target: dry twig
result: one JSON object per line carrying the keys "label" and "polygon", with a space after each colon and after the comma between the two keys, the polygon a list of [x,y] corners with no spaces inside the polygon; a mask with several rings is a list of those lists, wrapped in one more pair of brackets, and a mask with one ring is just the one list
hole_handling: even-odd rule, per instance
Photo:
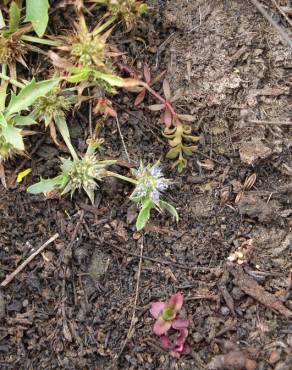
{"label": "dry twig", "polygon": [[32,260],[50,244],[54,241],[59,237],[59,234],[57,233],[53,236],[47,241],[42,245],[33,253],[18,267],[17,267],[15,271],[8,275],[5,279],[1,284],[2,287],[4,287],[12,281],[16,275],[24,269]]}

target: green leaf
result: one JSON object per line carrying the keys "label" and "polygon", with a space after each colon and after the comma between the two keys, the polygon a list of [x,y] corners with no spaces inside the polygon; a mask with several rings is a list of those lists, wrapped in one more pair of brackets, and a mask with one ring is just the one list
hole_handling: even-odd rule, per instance
{"label": "green leaf", "polygon": [[140,211],[136,221],[136,225],[137,231],[139,231],[143,229],[147,223],[150,218],[150,213],[151,209],[155,207],[153,202],[149,199],[145,201]]}
{"label": "green leaf", "polygon": [[176,147],[171,149],[170,149],[166,155],[166,158],[171,159],[173,159],[179,156],[181,151],[181,148]]}
{"label": "green leaf", "polygon": [[3,128],[7,127],[8,124],[3,114],[3,113],[0,112],[0,126]]}
{"label": "green leaf", "polygon": [[26,0],[26,21],[31,22],[35,31],[39,37],[43,36],[46,30],[49,18],[48,14],[49,6],[49,1],[47,0]]}
{"label": "green leaf", "polygon": [[18,113],[23,110],[28,109],[28,107],[32,105],[38,98],[44,96],[59,84],[59,79],[54,79],[37,82],[33,79],[22,89],[20,91],[17,95],[13,94],[7,109],[6,116],[7,117],[14,113]]}
{"label": "green leaf", "polygon": [[14,117],[13,116],[13,121],[16,125],[23,126],[27,126],[35,124],[39,123],[35,121],[32,117],[28,116],[22,116],[18,115]]}
{"label": "green leaf", "polygon": [[24,144],[23,139],[21,134],[22,130],[20,129],[18,129],[9,124],[7,124],[7,126],[2,128],[1,132],[3,137],[4,137],[6,142],[10,144],[16,149],[22,151],[24,150]]}
{"label": "green leaf", "polygon": [[179,218],[178,212],[176,211],[175,207],[170,204],[167,202],[161,200],[159,203],[159,206],[167,211],[175,218],[176,222],[178,222]]}
{"label": "green leaf", "polygon": [[19,28],[20,15],[21,13],[20,9],[17,4],[13,1],[10,6],[9,11],[9,32],[12,33],[16,32]]}
{"label": "green leaf", "polygon": [[78,156],[71,142],[69,130],[65,119],[62,117],[60,117],[55,120],[55,123],[60,133],[74,160],[78,160]]}
{"label": "green leaf", "polygon": [[87,80],[91,71],[89,69],[85,69],[79,70],[80,69],[75,69],[73,70],[72,71],[72,75],[67,78],[67,81],[71,83],[78,83]]}
{"label": "green leaf", "polygon": [[110,74],[103,73],[99,71],[93,71],[94,73],[95,78],[100,79],[108,83],[109,85],[119,87],[123,87],[124,85],[124,80],[120,77]]}
{"label": "green leaf", "polygon": [[42,193],[46,194],[51,191],[55,189],[61,189],[65,186],[69,179],[69,176],[60,175],[56,177],[51,179],[41,179],[41,181],[37,183],[30,186],[26,191],[32,194],[38,194]]}

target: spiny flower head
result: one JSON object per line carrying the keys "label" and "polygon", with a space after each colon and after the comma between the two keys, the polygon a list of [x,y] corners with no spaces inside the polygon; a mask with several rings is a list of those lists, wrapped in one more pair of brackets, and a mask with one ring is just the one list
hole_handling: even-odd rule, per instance
{"label": "spiny flower head", "polygon": [[45,120],[46,125],[50,123],[50,121],[61,117],[65,117],[66,112],[77,102],[77,97],[74,95],[60,95],[60,89],[55,89],[49,93],[45,96],[38,98],[34,106],[34,114],[38,117]]}
{"label": "spiny flower head", "polygon": [[16,60],[22,60],[22,58],[25,53],[25,47],[24,43],[20,40],[18,39],[14,39],[11,37],[7,38],[0,34],[0,64],[9,64],[15,61]]}
{"label": "spiny flower head", "polygon": [[137,182],[135,189],[129,198],[136,202],[143,203],[147,199],[152,199],[150,200],[158,206],[160,202],[160,193],[166,190],[169,186],[171,182],[167,179],[163,177],[163,174],[159,166],[159,162],[151,166],[151,165],[144,166],[141,161],[140,167],[136,170],[132,170],[133,175],[134,175]]}
{"label": "spiny flower head", "polygon": [[71,191],[71,196],[73,196],[74,192],[83,188],[89,197],[92,203],[94,203],[94,192],[98,186],[95,180],[101,181],[106,175],[106,167],[116,162],[117,161],[102,161],[98,160],[94,154],[89,154],[91,155],[86,155],[81,159],[76,160],[62,159],[62,173],[68,176],[68,182],[62,193],[64,194]]}

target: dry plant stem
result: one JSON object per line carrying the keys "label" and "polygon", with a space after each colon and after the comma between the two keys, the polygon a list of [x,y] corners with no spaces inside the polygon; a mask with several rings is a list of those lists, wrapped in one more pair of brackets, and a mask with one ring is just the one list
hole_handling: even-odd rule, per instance
{"label": "dry plant stem", "polygon": [[292,42],[291,40],[287,34],[273,19],[266,11],[262,6],[257,0],[250,0],[253,4],[258,10],[269,22],[275,29],[280,35],[285,43],[287,43],[290,48],[292,48]]}
{"label": "dry plant stem", "polygon": [[124,138],[122,134],[119,122],[118,117],[116,117],[116,121],[118,129],[118,130],[122,143],[124,149],[128,162],[130,162],[130,158],[125,144]]}
{"label": "dry plant stem", "polygon": [[59,234],[57,233],[54,235],[42,245],[24,261],[15,271],[8,275],[5,279],[1,284],[2,287],[4,287],[12,281],[16,275],[24,269],[32,260],[50,244],[54,241],[59,237]]}
{"label": "dry plant stem", "polygon": [[287,15],[278,4],[275,0],[271,0],[274,5],[286,20],[292,28],[292,23],[288,16]]}
{"label": "dry plant stem", "polygon": [[141,85],[144,87],[155,97],[163,104],[167,107],[173,116],[176,117],[177,115],[173,108],[171,104],[166,100],[158,93],[149,86],[149,84],[148,84],[143,81],[141,81]]}
{"label": "dry plant stem", "polygon": [[282,125],[280,126],[289,125],[287,126],[292,125],[292,121],[288,122],[290,121],[284,122],[286,121],[276,121],[260,120],[248,120],[248,123],[261,124],[266,125],[264,124],[269,125]]}
{"label": "dry plant stem", "polygon": [[144,243],[144,239],[143,234],[141,238],[140,253],[140,257],[139,261],[137,277],[136,290],[133,308],[133,311],[130,326],[125,340],[119,352],[116,356],[115,358],[116,362],[123,352],[128,341],[133,335],[136,318],[136,311],[139,293],[140,279],[142,266],[143,256]]}

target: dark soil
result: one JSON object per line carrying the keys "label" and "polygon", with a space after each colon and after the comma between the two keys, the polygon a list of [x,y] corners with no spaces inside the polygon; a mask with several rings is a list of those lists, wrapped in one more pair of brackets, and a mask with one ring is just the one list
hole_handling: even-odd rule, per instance
{"label": "dark soil", "polygon": [[[132,187],[116,181],[107,181],[102,184],[93,207],[82,193],[73,198],[47,199],[27,194],[25,189],[41,175],[47,177],[57,174],[60,153],[47,136],[32,136],[30,150],[36,149],[31,159],[11,161],[8,166],[9,191],[0,188],[0,269],[1,281],[38,247],[55,233],[60,233],[59,238],[39,255],[0,292],[0,369],[130,369],[226,369],[226,357],[221,357],[217,367],[207,366],[216,355],[236,353],[256,361],[258,369],[292,370],[292,294],[292,252],[292,189],[291,82],[292,54],[275,31],[249,1],[191,0],[151,1],[152,10],[132,33],[123,34],[122,29],[112,37],[119,49],[128,52],[123,58],[125,63],[138,69],[147,61],[154,76],[167,67],[167,77],[173,90],[183,89],[183,98],[175,105],[180,112],[195,115],[194,132],[202,137],[197,154],[189,160],[187,169],[180,175],[171,170],[171,161],[162,159],[164,170],[175,182],[168,197],[179,209],[180,221],[176,226],[168,216],[156,214],[144,235],[136,233],[133,221],[136,212],[128,198]],[[129,93],[114,98],[126,146],[131,159],[158,160],[167,150],[167,144],[160,134],[161,128],[158,118],[145,108],[154,101],[149,98],[144,107],[133,108],[135,96]],[[149,313],[150,302],[166,299],[177,290],[184,294],[186,313],[191,323],[188,342],[191,353],[176,360],[162,349],[158,339],[152,334],[153,320]],[[106,143],[102,157],[126,158],[115,121],[109,120],[102,133]],[[88,133],[88,103],[84,103],[81,112],[69,120],[75,145],[82,153]],[[274,16],[276,21],[289,33],[288,23],[270,2],[265,1],[267,8]],[[33,174],[16,186],[12,180],[19,169],[33,167]],[[54,12],[53,30],[64,15],[70,20],[71,11],[69,7]],[[242,185],[252,174],[256,174],[255,184],[251,187]],[[279,4],[292,8],[290,1],[278,0]],[[142,246],[144,258],[139,272],[139,258]],[[137,304],[135,308],[137,278],[139,283]],[[135,320],[129,333],[134,308]],[[232,364],[230,369],[245,369]],[[243,249],[243,256],[235,253]]]}

